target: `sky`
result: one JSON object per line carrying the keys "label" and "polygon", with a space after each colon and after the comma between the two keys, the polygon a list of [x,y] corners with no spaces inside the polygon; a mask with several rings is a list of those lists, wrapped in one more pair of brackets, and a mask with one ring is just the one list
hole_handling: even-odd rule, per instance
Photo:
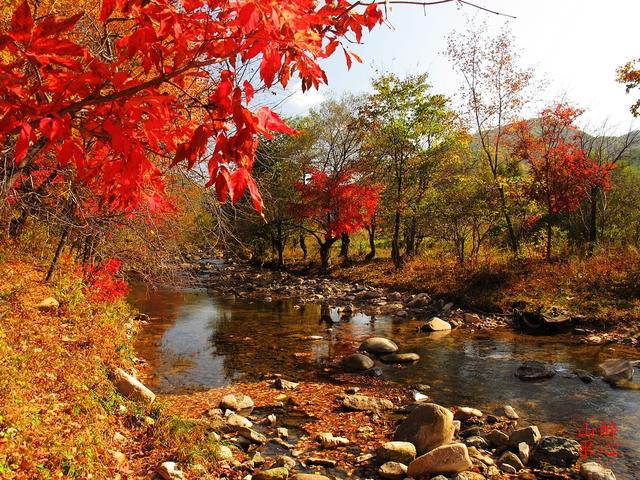
{"label": "sky", "polygon": [[640,119],[634,120],[628,109],[637,97],[634,93],[626,94],[624,86],[615,81],[616,69],[631,59],[640,57],[640,45],[638,41],[638,20],[640,16],[640,0],[484,0],[475,0],[478,5],[517,17],[512,19],[482,12],[469,6],[460,7],[453,3],[426,7],[395,5],[387,18],[392,26],[382,25],[365,35],[361,45],[353,45],[352,49],[362,58],[363,64],[354,63],[349,72],[340,51],[322,64],[329,78],[329,85],[302,95],[299,82],[292,82],[288,88],[289,95],[279,108],[286,115],[302,114],[331,96],[338,96],[344,92],[360,93],[370,91],[370,81],[377,71],[390,71],[399,75],[427,72],[435,93],[443,93],[453,98],[455,104],[461,81],[444,54],[447,36],[453,31],[464,32],[470,21],[486,21],[490,32],[497,33],[507,22],[515,39],[515,47],[520,53],[522,66],[533,68],[537,78],[547,83],[546,88],[535,95],[542,105],[531,106],[531,114],[557,99],[565,99],[586,110],[579,123],[586,131],[594,133],[606,122],[609,133],[625,133],[631,128],[640,128]]}

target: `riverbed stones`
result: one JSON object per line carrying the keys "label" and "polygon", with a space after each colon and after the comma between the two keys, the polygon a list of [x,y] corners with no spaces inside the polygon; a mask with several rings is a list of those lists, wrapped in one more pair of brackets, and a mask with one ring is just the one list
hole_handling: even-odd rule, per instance
{"label": "riverbed stones", "polygon": [[113,383],[118,392],[130,399],[138,402],[150,404],[155,400],[155,394],[137,379],[120,368],[116,368],[113,373]]}
{"label": "riverbed stones", "polygon": [[280,455],[273,466],[274,467],[283,467],[289,469],[287,470],[291,470],[296,467],[297,463],[296,460],[286,455]]}
{"label": "riverbed stones", "polygon": [[316,441],[324,448],[333,448],[341,446],[345,446],[350,443],[348,439],[343,437],[334,437],[332,433],[328,432],[321,432],[316,435]]}
{"label": "riverbed stones", "polygon": [[478,418],[483,416],[483,413],[479,410],[474,408],[468,407],[458,407],[454,416],[455,419],[463,420],[467,420],[474,417]]}
{"label": "riverbed stones", "polygon": [[289,476],[289,470],[284,467],[275,467],[277,468],[272,468],[259,472],[253,476],[253,480],[287,480]]}
{"label": "riverbed stones", "polygon": [[385,363],[412,363],[420,360],[420,356],[415,353],[390,353],[392,354],[387,354],[380,357],[380,360]]}
{"label": "riverbed stones", "polygon": [[522,462],[518,456],[512,452],[508,451],[503,453],[497,461],[497,464],[500,466],[504,464],[510,465],[517,471],[521,470],[524,466]]}
{"label": "riverbed stones", "polygon": [[616,480],[614,473],[609,469],[608,469],[596,462],[586,462],[581,464],[580,473],[580,478],[584,480]]}
{"label": "riverbed stones", "polygon": [[337,464],[336,460],[318,457],[311,457],[307,459],[306,459],[305,463],[308,465],[314,465],[329,468],[335,468]]}
{"label": "riverbed stones", "polygon": [[375,365],[373,360],[369,357],[365,355],[358,353],[354,353],[343,358],[341,362],[342,367],[349,371],[364,371],[370,369]]}
{"label": "riverbed stones", "polygon": [[488,433],[484,437],[492,446],[500,448],[509,444],[509,436],[505,433],[499,430],[493,430]]}
{"label": "riverbed stones", "polygon": [[378,468],[378,474],[381,478],[389,480],[401,480],[405,478],[407,473],[407,466],[401,463],[397,462],[390,461],[385,463]]}
{"label": "riverbed stones", "polygon": [[387,354],[394,353],[398,351],[398,346],[392,341],[386,338],[380,337],[373,337],[366,339],[360,346],[358,350],[373,354]]}
{"label": "riverbed stones", "polygon": [[581,451],[579,443],[575,440],[557,436],[544,436],[536,446],[531,457],[532,464],[537,465],[541,465],[545,464],[563,468],[570,468],[576,463],[580,456]]}
{"label": "riverbed stones", "polygon": [[455,473],[471,469],[473,465],[469,457],[466,445],[459,443],[438,446],[425,454],[417,458],[409,464],[407,473],[409,477],[418,478],[423,475],[438,473]]}
{"label": "riverbed stones", "polygon": [[486,448],[488,447],[488,443],[483,437],[479,436],[472,436],[465,439],[464,442],[467,446],[470,446],[478,448]]}
{"label": "riverbed stones", "polygon": [[252,399],[247,395],[241,394],[228,394],[223,397],[220,402],[219,408],[223,410],[228,410],[239,411],[251,409],[254,407],[254,403]]}
{"label": "riverbed stones", "polygon": [[518,415],[513,407],[509,405],[505,405],[503,408],[505,416],[511,420],[515,420],[519,419],[519,415]]}
{"label": "riverbed stones", "polygon": [[451,324],[443,320],[438,317],[434,317],[421,327],[422,331],[430,332],[434,332],[445,331],[451,330]]}
{"label": "riverbed stones", "polygon": [[224,445],[219,445],[216,450],[215,453],[215,457],[217,461],[228,461],[233,460],[234,456],[233,457],[233,453],[230,448]]}
{"label": "riverbed stones", "polygon": [[485,476],[479,473],[471,471],[464,471],[466,472],[461,472],[456,475],[453,479],[454,480],[485,480]]}
{"label": "riverbed stones", "polygon": [[544,379],[552,377],[556,374],[555,370],[548,364],[540,361],[533,360],[531,361],[526,361],[517,368],[514,375],[523,380],[535,380]]}
{"label": "riverbed stones", "polygon": [[391,410],[394,408],[394,404],[389,400],[383,398],[360,395],[348,395],[343,399],[342,403],[345,408],[349,410],[380,413],[386,410]]}
{"label": "riverbed stones", "polygon": [[250,428],[244,427],[236,427],[236,431],[238,435],[250,441],[251,443],[260,444],[266,443],[267,439],[264,435]]}
{"label": "riverbed stones", "polygon": [[609,359],[598,366],[603,378],[605,381],[614,385],[622,381],[629,381],[632,379],[634,371],[632,363],[630,361],[622,359]]}
{"label": "riverbed stones", "polygon": [[528,444],[524,442],[520,442],[518,445],[518,456],[522,462],[522,463],[526,465],[529,461],[530,457],[530,448]]}
{"label": "riverbed stones", "polygon": [[227,416],[226,423],[231,430],[235,430],[236,427],[243,427],[250,428],[253,426],[252,422],[245,417],[232,412],[231,414]]}
{"label": "riverbed stones", "polygon": [[158,475],[165,480],[184,480],[184,474],[177,466],[175,462],[168,461],[162,463],[157,469]]}
{"label": "riverbed stones", "polygon": [[432,403],[424,403],[417,406],[410,414],[397,428],[394,435],[394,440],[410,442],[415,445],[417,453],[421,455],[435,448],[448,443],[452,441],[455,428],[453,424],[453,415],[451,411],[439,405]]}
{"label": "riverbed stones", "polygon": [[536,445],[540,441],[541,437],[540,431],[537,426],[530,426],[513,431],[509,437],[508,444],[510,448],[516,448],[522,441],[532,447]]}
{"label": "riverbed stones", "polygon": [[407,465],[416,458],[416,448],[412,443],[401,441],[391,441],[393,442],[388,442],[380,446],[376,451],[376,457],[378,465],[390,462],[396,462]]}
{"label": "riverbed stones", "polygon": [[327,477],[322,475],[310,474],[300,473],[298,473],[294,475],[288,480],[331,480]]}

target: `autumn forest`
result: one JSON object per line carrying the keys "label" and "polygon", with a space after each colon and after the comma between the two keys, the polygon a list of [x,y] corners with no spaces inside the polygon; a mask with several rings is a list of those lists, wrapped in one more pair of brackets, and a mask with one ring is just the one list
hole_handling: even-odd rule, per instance
{"label": "autumn forest", "polygon": [[[488,1],[380,2],[277,0],[3,0],[0,11],[0,478],[321,480],[351,478],[467,480],[530,478],[632,480],[640,467],[638,389],[633,377],[640,355],[640,128],[613,126],[607,117],[593,123],[591,107],[572,100],[571,90],[547,101],[549,79],[526,57],[511,26],[519,19]],[[393,28],[395,10],[425,12],[450,5],[472,19],[445,35],[442,56],[456,79],[455,94],[447,94],[432,70],[376,68],[366,84],[333,92],[326,62],[340,60],[343,77],[370,61],[361,51],[373,30]],[[640,59],[629,58],[607,74],[612,87],[627,94],[626,112],[640,117]],[[318,102],[303,110],[288,109],[292,96],[323,93]]]}

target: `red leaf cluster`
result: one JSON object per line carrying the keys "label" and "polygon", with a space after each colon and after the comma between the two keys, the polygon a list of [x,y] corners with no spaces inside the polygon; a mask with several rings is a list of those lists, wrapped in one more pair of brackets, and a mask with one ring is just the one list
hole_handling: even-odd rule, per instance
{"label": "red leaf cluster", "polygon": [[125,296],[128,292],[128,284],[124,279],[116,277],[122,264],[120,260],[114,258],[110,258],[98,264],[85,265],[83,268],[84,274],[84,293],[90,301],[100,303],[109,303]]}
{"label": "red leaf cluster", "polygon": [[[273,132],[294,133],[279,116],[266,107],[254,111],[249,105],[258,87],[286,86],[294,73],[300,77],[303,90],[328,82],[317,61],[332,54],[348,33],[360,40],[363,28],[371,29],[383,19],[377,6],[373,4],[364,9],[348,1],[316,2],[312,0],[241,0],[230,2],[223,0],[104,0],[96,24],[88,28],[84,12],[68,17],[45,16],[35,19],[26,0],[14,10],[9,31],[0,35],[0,144],[12,146],[18,174],[28,167],[32,172],[46,156],[54,156],[59,167],[70,167],[80,181],[89,187],[99,202],[117,210],[130,211],[147,199],[164,198],[163,172],[168,163],[192,166],[206,161],[210,175],[209,186],[214,186],[221,201],[229,196],[236,202],[248,187],[255,208],[261,212],[262,202],[251,173],[258,137],[270,137]],[[77,41],[87,29],[106,32],[100,49],[95,51]],[[205,85],[208,98],[192,98],[188,91],[197,81]],[[241,77],[257,61],[258,74],[243,82]],[[126,26],[116,35],[109,35],[114,19]],[[349,63],[353,54],[346,53]]]}

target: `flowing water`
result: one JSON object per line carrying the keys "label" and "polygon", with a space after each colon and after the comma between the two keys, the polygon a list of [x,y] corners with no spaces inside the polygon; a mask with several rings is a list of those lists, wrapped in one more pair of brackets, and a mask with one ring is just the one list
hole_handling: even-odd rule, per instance
{"label": "flowing water", "polygon": [[[381,364],[382,378],[408,385],[418,383],[431,385],[430,396],[437,404],[472,406],[488,412],[500,412],[503,404],[511,404],[520,414],[523,424],[537,424],[543,434],[558,434],[579,440],[578,434],[586,422],[592,427],[615,422],[618,431],[613,440],[596,439],[595,448],[608,445],[612,456],[602,457],[620,479],[640,478],[640,390],[615,389],[597,378],[588,385],[569,373],[578,368],[595,374],[597,365],[607,358],[639,359],[638,351],[620,346],[594,346],[578,344],[568,336],[529,336],[505,330],[475,333],[461,330],[442,335],[419,332],[420,322],[386,317],[371,317],[361,314],[342,319],[335,311],[319,305],[297,305],[289,301],[267,303],[216,296],[204,290],[148,290],[141,285],[133,289],[130,300],[141,311],[150,316],[150,321],[138,336],[138,354],[151,364],[153,375],[150,385],[158,393],[182,393],[256,379],[262,374],[279,373],[292,380],[325,381],[324,371],[328,363],[354,350],[362,340],[375,334],[393,339],[400,347],[400,352],[416,352],[422,357],[419,362],[402,368]],[[540,360],[552,363],[560,374],[543,381],[525,382],[514,376],[515,369],[523,360]]]}

